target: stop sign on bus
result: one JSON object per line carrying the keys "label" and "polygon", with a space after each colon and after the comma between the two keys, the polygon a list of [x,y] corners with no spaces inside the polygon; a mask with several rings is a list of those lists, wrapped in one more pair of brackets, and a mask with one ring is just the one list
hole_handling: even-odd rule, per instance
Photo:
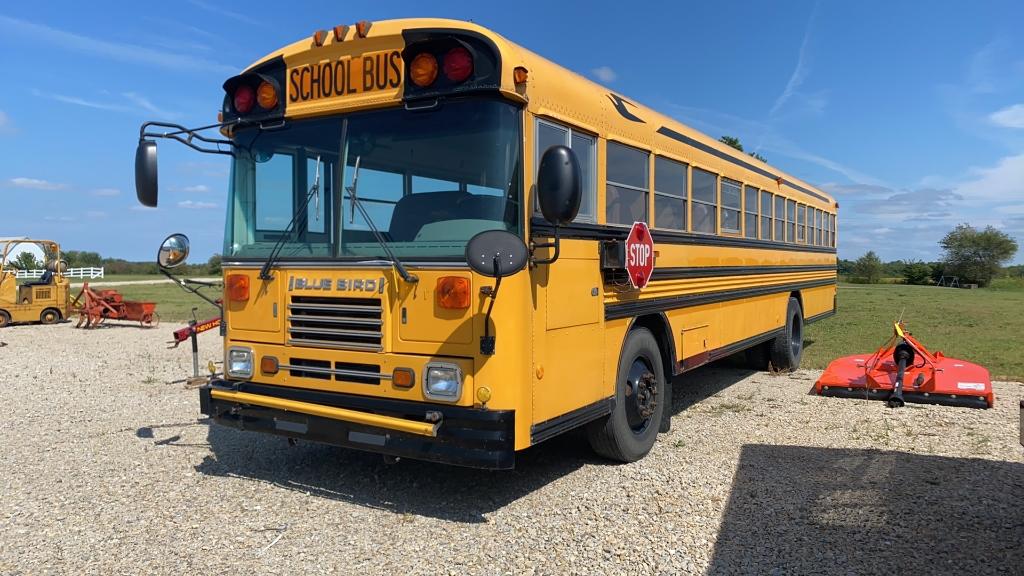
{"label": "stop sign on bus", "polygon": [[648,227],[645,222],[635,221],[625,241],[625,266],[631,285],[637,289],[644,288],[650,280],[654,267],[654,244]]}

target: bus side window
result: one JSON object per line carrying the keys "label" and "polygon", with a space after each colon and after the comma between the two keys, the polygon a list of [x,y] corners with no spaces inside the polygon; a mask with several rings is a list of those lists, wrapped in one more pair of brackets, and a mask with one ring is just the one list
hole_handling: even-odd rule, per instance
{"label": "bus side window", "polygon": [[653,225],[658,228],[678,230],[686,230],[687,178],[687,165],[659,156],[655,156],[655,174],[654,187],[655,193],[654,220]]}
{"label": "bus side window", "polygon": [[793,200],[786,200],[786,242],[794,242],[796,223],[796,202]]}
{"label": "bus side window", "polygon": [[721,183],[721,224],[723,232],[736,233],[740,233],[741,195],[741,187],[740,183],[723,177]]}
{"label": "bus side window", "polygon": [[784,242],[785,214],[785,199],[779,195],[775,195],[774,200],[774,217],[775,221],[774,234],[773,240],[777,242]]}
{"label": "bus side window", "polygon": [[717,232],[716,210],[717,186],[717,175],[694,167],[692,171],[692,230],[696,232],[709,233],[713,234]]}
{"label": "bus side window", "polygon": [[758,210],[758,189],[748,186],[744,186],[744,235],[748,238],[757,238]]}
{"label": "bus side window", "polygon": [[[546,150],[552,146],[559,145],[567,146],[573,150],[579,162],[582,175],[582,197],[578,214],[574,221],[581,222],[596,222],[595,210],[596,198],[596,139],[592,136],[553,122],[537,118],[536,123],[535,148],[535,168],[539,168],[540,160]],[[535,197],[534,204],[534,211],[539,213],[539,207]]]}
{"label": "bus side window", "polygon": [[608,224],[617,224],[630,225],[638,221],[648,222],[647,214],[649,175],[649,153],[616,142],[608,141],[606,151],[606,219]]}
{"label": "bus side window", "polygon": [[797,207],[797,242],[805,243],[806,219],[806,206],[800,203]]}
{"label": "bus side window", "polygon": [[760,239],[765,240],[771,240],[772,234],[772,196],[770,192],[762,190],[760,193],[761,197],[760,212],[761,222]]}

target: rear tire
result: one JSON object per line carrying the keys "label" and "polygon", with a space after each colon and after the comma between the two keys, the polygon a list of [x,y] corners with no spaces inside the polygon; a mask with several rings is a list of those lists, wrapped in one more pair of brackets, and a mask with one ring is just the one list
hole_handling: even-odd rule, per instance
{"label": "rear tire", "polygon": [[798,369],[801,361],[803,342],[803,319],[801,307],[796,298],[790,297],[788,302],[786,316],[786,324],[778,336],[771,342],[770,355],[773,368],[780,371],[790,371]]}
{"label": "rear tire", "polygon": [[6,327],[11,324],[11,317],[8,312],[4,311],[5,310],[0,310],[0,328]]}
{"label": "rear tire", "polygon": [[627,335],[620,358],[615,387],[615,404],[611,414],[588,425],[586,430],[589,442],[594,451],[607,458],[624,462],[634,462],[644,457],[652,448],[656,440],[666,407],[666,377],[658,344],[651,332],[645,328],[637,328]]}
{"label": "rear tire", "polygon": [[54,324],[61,319],[61,314],[56,309],[48,308],[43,311],[40,316],[40,323],[47,325]]}

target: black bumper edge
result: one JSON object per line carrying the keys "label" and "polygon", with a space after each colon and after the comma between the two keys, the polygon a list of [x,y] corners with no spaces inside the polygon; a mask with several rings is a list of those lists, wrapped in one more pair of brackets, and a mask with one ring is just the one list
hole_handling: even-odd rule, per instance
{"label": "black bumper edge", "polygon": [[[394,456],[483,469],[514,469],[514,410],[490,410],[351,395],[254,383],[214,380],[199,390],[201,412],[211,417],[216,423],[242,430],[255,431]],[[422,421],[427,411],[441,412],[443,418],[435,438],[277,409],[243,404],[211,397],[212,389],[235,391]]]}
{"label": "black bumper edge", "polygon": [[[977,408],[984,409],[989,407],[985,398],[978,396],[960,396],[954,397],[946,395],[909,392],[904,389],[903,396],[905,402],[911,403],[941,405],[959,407]],[[821,390],[820,395],[825,396],[886,401],[893,391],[884,389],[847,388],[832,387]]]}

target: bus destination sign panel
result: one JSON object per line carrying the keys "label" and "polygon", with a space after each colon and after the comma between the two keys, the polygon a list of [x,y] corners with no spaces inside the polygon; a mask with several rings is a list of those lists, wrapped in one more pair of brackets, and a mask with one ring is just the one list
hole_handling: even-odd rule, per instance
{"label": "bus destination sign panel", "polygon": [[345,55],[335,59],[323,60],[291,67],[288,71],[287,94],[289,104],[304,104],[345,97],[375,93],[383,94],[389,92],[395,93],[402,85],[403,63],[400,50],[386,50],[358,55]]}

